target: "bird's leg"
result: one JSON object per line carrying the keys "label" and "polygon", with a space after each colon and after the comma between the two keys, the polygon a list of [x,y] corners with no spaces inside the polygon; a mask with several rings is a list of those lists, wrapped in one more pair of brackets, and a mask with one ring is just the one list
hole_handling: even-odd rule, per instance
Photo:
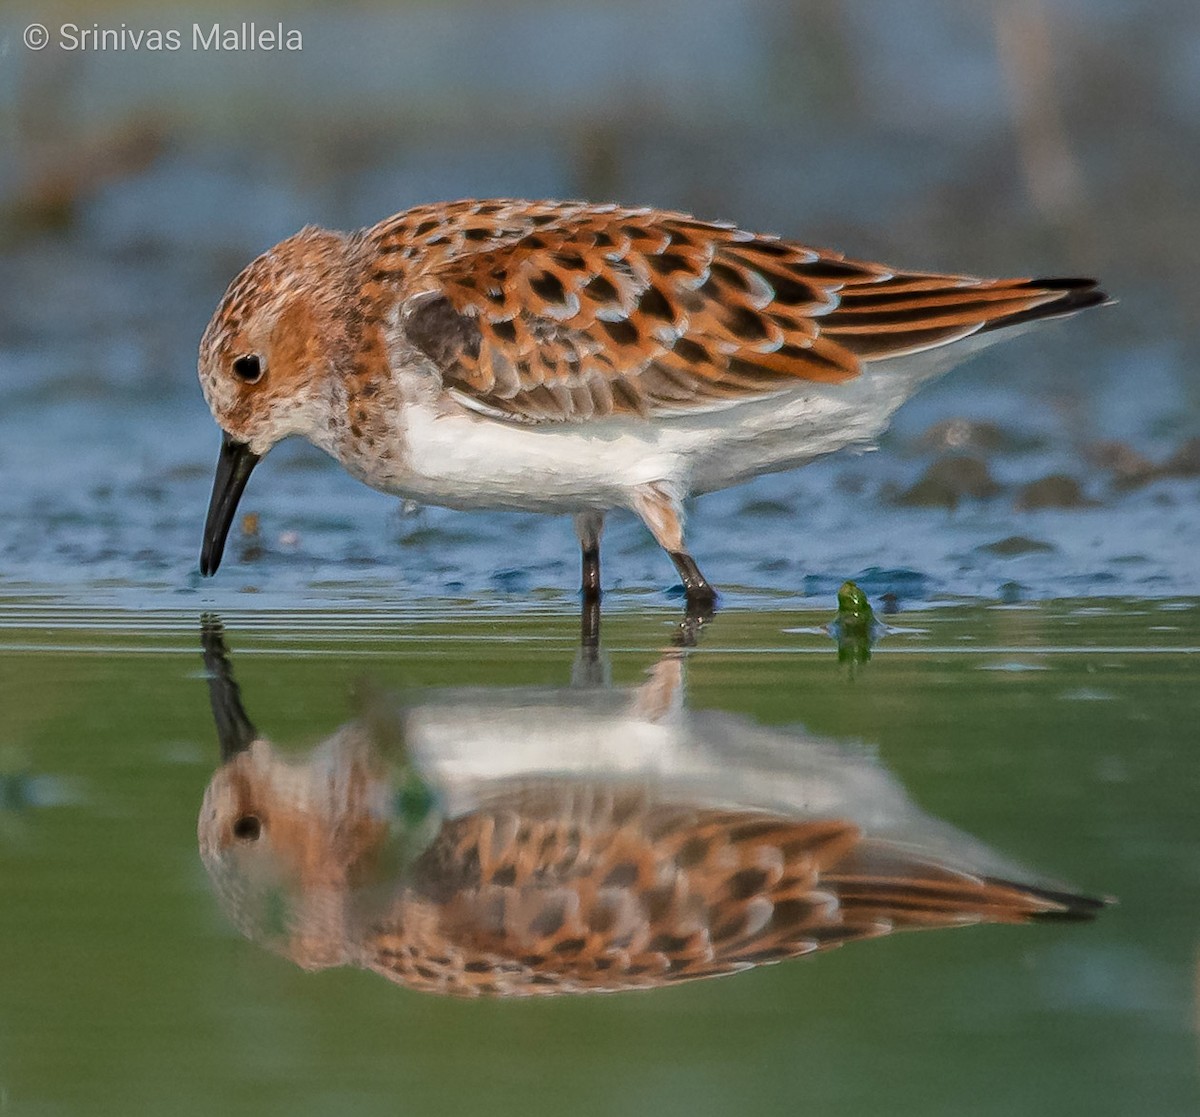
{"label": "bird's leg", "polygon": [[689,605],[712,605],[716,599],[716,592],[704,577],[691,555],[683,551],[671,551],[670,556],[676,567],[684,587]]}
{"label": "bird's leg", "polygon": [[652,483],[637,487],[633,496],[633,510],[639,515],[661,547],[668,552],[679,574],[689,605],[689,610],[694,606],[711,609],[717,599],[717,593],[703,575],[691,555],[685,552],[683,538],[683,512],[679,501],[663,485]]}
{"label": "bird's leg", "polygon": [[575,529],[581,545],[581,590],[584,600],[598,602],[601,596],[600,567],[600,541],[604,520],[604,513],[600,511],[590,510],[575,514],[574,521]]}
{"label": "bird's leg", "polygon": [[577,667],[573,676],[590,683],[603,672],[599,665],[600,615],[600,602],[601,594],[599,548],[604,519],[604,512],[589,510],[575,515],[574,524],[581,547],[581,614],[580,649],[577,659]]}

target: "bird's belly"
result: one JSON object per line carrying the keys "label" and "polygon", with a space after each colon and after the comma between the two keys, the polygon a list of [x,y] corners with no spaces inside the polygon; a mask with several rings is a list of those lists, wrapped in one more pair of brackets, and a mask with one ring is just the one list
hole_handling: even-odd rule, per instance
{"label": "bird's belly", "polygon": [[669,477],[678,467],[676,455],[661,445],[660,433],[651,423],[613,422],[536,427],[505,423],[469,414],[440,413],[416,406],[407,412],[404,431],[405,453],[401,462],[385,463],[365,480],[373,486],[421,501],[459,509],[496,508],[543,512],[566,512],[589,508],[611,508],[627,503],[628,493],[639,485]]}
{"label": "bird's belly", "polygon": [[543,512],[565,512],[628,506],[637,486],[664,482],[681,495],[718,490],[761,474],[791,468],[850,444],[870,445],[915,385],[900,369],[868,369],[854,381],[836,385],[808,385],[796,391],[716,409],[645,420],[635,418],[540,426],[511,424],[463,412],[445,412],[424,404],[406,408],[400,437],[404,453],[345,463],[371,486],[419,501],[464,509],[496,508]]}
{"label": "bird's belly", "polygon": [[690,491],[700,493],[723,489],[763,474],[791,469],[849,445],[870,446],[886,424],[888,414],[878,409],[852,408],[834,395],[822,391],[786,396],[771,402],[771,407],[757,407],[755,413],[745,415],[709,452],[697,454],[690,470]]}
{"label": "bird's belly", "polygon": [[920,378],[905,375],[907,370],[894,364],[889,368],[868,366],[857,380],[835,385],[813,385],[788,393],[738,406],[736,421],[729,423],[718,441],[694,456],[689,473],[689,492],[700,493],[723,489],[762,474],[791,469],[850,445],[869,449],[887,425],[893,413],[913,391]]}

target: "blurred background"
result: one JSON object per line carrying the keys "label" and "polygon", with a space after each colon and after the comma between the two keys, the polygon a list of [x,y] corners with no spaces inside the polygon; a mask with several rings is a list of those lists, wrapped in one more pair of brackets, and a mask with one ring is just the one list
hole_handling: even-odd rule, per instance
{"label": "blurred background", "polygon": [[[56,585],[142,600],[159,592],[195,592],[196,549],[218,437],[193,376],[198,337],[229,279],[252,257],[307,223],[356,228],[416,203],[466,196],[580,197],[678,208],[905,266],[993,274],[1098,274],[1120,303],[1001,346],[926,391],[902,411],[882,454],[841,458],[699,502],[692,546],[717,584],[802,595],[828,592],[847,575],[907,596],[1196,593],[1200,386],[1195,355],[1200,295],[1195,273],[1200,212],[1200,9],[1190,0],[998,0],[994,3],[725,0],[276,4],[21,3],[7,3],[0,31],[0,511],[0,582],[29,587]],[[254,476],[241,535],[211,594],[261,588],[313,595],[391,593],[570,591],[576,548],[567,523],[422,511],[363,489],[307,447],[286,445]],[[620,591],[662,590],[673,575],[640,528],[617,524],[605,578]],[[192,26],[242,28],[298,30],[302,50],[193,50]],[[65,49],[85,31],[113,31],[178,30],[181,50]],[[32,51],[23,36],[32,21],[47,27],[49,44]],[[516,536],[527,560],[500,570]],[[753,518],[754,532],[729,530],[732,513]]]}

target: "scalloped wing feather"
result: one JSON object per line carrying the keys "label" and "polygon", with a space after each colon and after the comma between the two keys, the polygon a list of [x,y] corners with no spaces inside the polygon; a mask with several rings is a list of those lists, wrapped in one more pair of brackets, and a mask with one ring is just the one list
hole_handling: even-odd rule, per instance
{"label": "scalloped wing feather", "polygon": [[409,339],[437,367],[446,390],[466,406],[496,418],[533,423],[578,421],[615,415],[653,416],[717,407],[791,390],[805,383],[835,384],[859,376],[863,362],[907,355],[955,341],[981,331],[1072,311],[1106,300],[1091,280],[980,279],[968,276],[902,272],[679,213],[569,203],[495,201],[450,203],[410,210],[367,232],[378,263],[374,278],[400,286],[401,321]]}
{"label": "scalloped wing feather", "polygon": [[1086,917],[1093,901],[976,876],[864,837],[846,820],[802,822],[761,812],[649,803],[643,794],[579,788],[519,794],[446,824],[417,867],[413,890],[398,907],[393,928],[379,929],[368,952],[371,968],[407,985],[454,995],[518,995],[639,988],[726,974],[901,929],[993,922],[1023,922],[1046,916]]}

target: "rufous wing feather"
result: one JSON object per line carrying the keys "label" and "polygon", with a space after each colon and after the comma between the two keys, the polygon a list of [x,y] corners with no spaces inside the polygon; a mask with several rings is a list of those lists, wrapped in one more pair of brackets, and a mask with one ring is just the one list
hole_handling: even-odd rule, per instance
{"label": "rufous wing feather", "polygon": [[454,203],[413,209],[369,231],[379,281],[392,281],[402,289],[401,323],[410,341],[434,363],[446,389],[467,406],[496,417],[530,423],[578,421],[615,415],[657,416],[769,396],[809,383],[838,383],[858,376],[863,362],[915,353],[983,331],[1082,309],[1106,300],[1091,279],[986,280],[965,276],[903,272],[673,212],[571,203],[494,201]]}
{"label": "rufous wing feather", "polygon": [[398,908],[392,927],[380,927],[372,945],[373,967],[402,983],[444,993],[517,995],[642,987],[724,974],[907,928],[1088,917],[1100,903],[970,874],[879,841],[865,840],[853,824],[839,820],[801,822],[764,813],[651,804],[640,794],[574,789],[565,798],[554,793],[524,794],[448,823],[417,866],[412,890]]}

